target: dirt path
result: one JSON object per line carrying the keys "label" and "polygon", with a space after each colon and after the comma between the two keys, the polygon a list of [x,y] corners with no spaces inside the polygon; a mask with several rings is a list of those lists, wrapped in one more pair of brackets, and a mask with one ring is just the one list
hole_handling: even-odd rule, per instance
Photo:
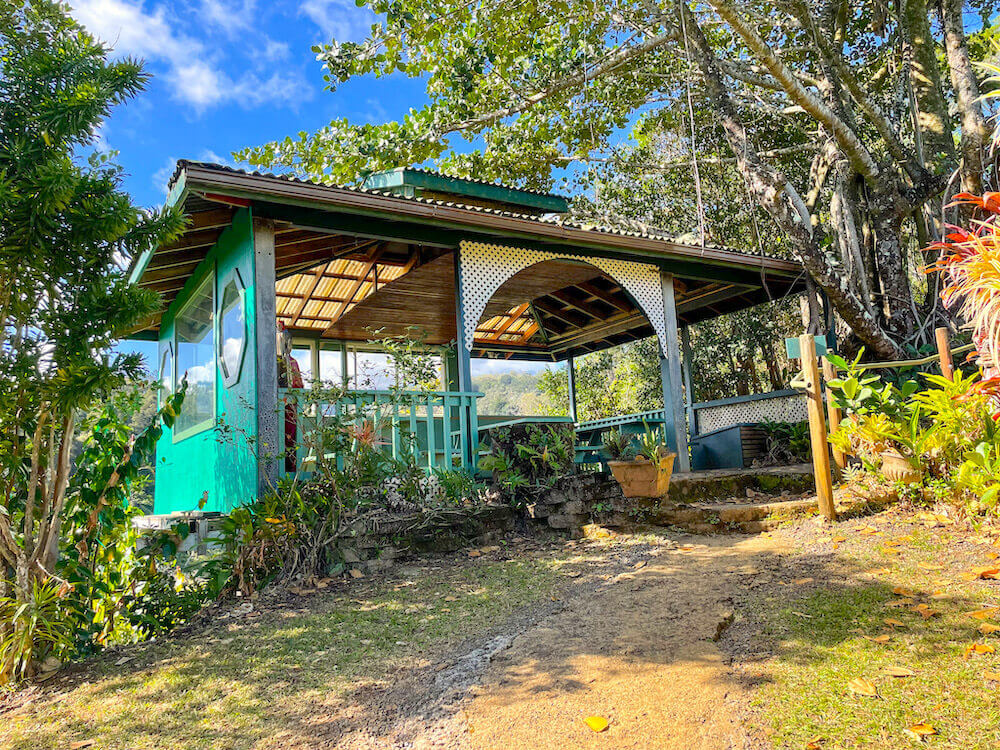
{"label": "dirt path", "polygon": [[[769,538],[732,536],[707,537],[675,536],[644,542],[616,540],[602,548],[585,548],[573,561],[572,583],[552,602],[501,633],[490,633],[421,674],[406,675],[387,692],[366,697],[380,706],[380,721],[350,738],[340,737],[335,747],[490,749],[647,748],[702,750],[757,747],[744,733],[742,720],[749,696],[733,675],[716,641],[733,617],[732,598],[741,586],[753,585],[759,574],[781,567],[780,547]],[[591,714],[606,717],[611,725],[599,735],[591,731],[582,720]]]}
{"label": "dirt path", "polygon": [[[471,748],[529,747],[544,748],[736,748],[745,746],[740,719],[746,696],[731,677],[723,654],[715,642],[732,617],[732,587],[746,582],[778,552],[771,542],[761,538],[717,538],[681,539],[678,548],[661,547],[640,558],[635,569],[568,596],[565,607],[520,635],[494,660],[464,711],[468,731],[459,746]],[[610,727],[598,736],[581,721],[590,714],[608,718]]]}

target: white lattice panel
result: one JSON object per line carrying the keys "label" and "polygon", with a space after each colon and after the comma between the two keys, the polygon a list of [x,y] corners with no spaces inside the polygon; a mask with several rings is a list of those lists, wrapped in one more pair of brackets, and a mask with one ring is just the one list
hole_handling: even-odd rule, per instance
{"label": "white lattice panel", "polygon": [[[489,301],[502,284],[521,271],[543,261],[555,259],[582,260],[578,256],[474,242],[461,241],[459,251],[460,277],[462,288],[464,339],[466,347],[472,350],[475,330]],[[660,341],[662,351],[667,352],[663,298],[659,269],[655,265],[597,257],[587,257],[585,261],[605,273],[629,293],[645,314]]]}
{"label": "white lattice panel", "polygon": [[698,428],[699,433],[705,433],[743,423],[753,423],[766,421],[799,422],[808,419],[806,398],[804,394],[797,394],[765,399],[713,406],[697,410]]}

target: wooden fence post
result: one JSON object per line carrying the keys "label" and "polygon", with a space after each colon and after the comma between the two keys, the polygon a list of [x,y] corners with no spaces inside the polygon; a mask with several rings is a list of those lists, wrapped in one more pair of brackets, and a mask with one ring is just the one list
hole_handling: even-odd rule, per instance
{"label": "wooden fence post", "polygon": [[945,327],[940,327],[935,330],[935,336],[940,362],[941,371],[942,375],[950,380],[954,379],[954,370],[949,341],[949,330]]}
{"label": "wooden fence post", "polygon": [[801,361],[806,390],[814,473],[819,509],[823,516],[830,520],[836,520],[836,512],[834,506],[827,431],[820,376],[816,352],[815,340],[812,334],[803,334],[799,339]]}
{"label": "wooden fence post", "polygon": [[[835,404],[835,398],[832,391],[829,387],[829,382],[837,377],[837,373],[833,364],[825,357],[823,359],[823,376],[826,383],[829,430],[831,434],[839,428],[842,416],[841,411]],[[841,473],[847,466],[845,453],[834,447],[832,451],[835,466],[837,467],[838,480]]]}

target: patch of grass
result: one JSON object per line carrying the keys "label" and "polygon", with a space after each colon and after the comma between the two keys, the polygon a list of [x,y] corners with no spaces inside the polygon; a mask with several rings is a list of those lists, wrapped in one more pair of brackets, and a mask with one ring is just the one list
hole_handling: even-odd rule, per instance
{"label": "patch of grass", "polygon": [[[757,701],[776,748],[802,748],[819,736],[821,748],[896,748],[914,746],[965,749],[1000,747],[1000,683],[984,680],[984,671],[1000,672],[1000,637],[978,633],[979,621],[968,614],[997,599],[1000,581],[969,581],[961,575],[984,559],[988,548],[969,550],[953,541],[962,535],[942,529],[929,530],[914,525],[869,536],[854,535],[834,554],[848,575],[835,576],[805,597],[791,602],[777,600],[767,618],[766,633],[780,643]],[[878,688],[878,698],[852,694],[847,685],[856,678],[868,679]],[[938,732],[921,744],[905,731],[909,726],[920,723],[931,724]],[[966,647],[974,642],[994,646],[995,654],[966,655]],[[886,670],[898,666],[915,673],[908,677],[892,677]],[[901,538],[896,554],[886,554],[887,542]],[[926,618],[913,608],[924,604],[932,615]],[[991,621],[1000,626],[1000,615]]]}
{"label": "patch of grass", "polygon": [[300,609],[267,613],[259,618],[221,620],[211,632],[175,638],[140,649],[132,662],[117,666],[110,657],[88,665],[87,680],[7,718],[0,732],[0,746],[14,750],[64,748],[74,741],[93,739],[97,748],[220,748],[310,746],[310,723],[335,711],[341,697],[354,688],[390,678],[396,670],[426,665],[429,650],[498,625],[520,608],[550,595],[558,577],[550,561],[517,559],[498,562],[479,561],[413,576],[411,580],[372,585],[362,592],[356,586],[333,594],[304,597]]}

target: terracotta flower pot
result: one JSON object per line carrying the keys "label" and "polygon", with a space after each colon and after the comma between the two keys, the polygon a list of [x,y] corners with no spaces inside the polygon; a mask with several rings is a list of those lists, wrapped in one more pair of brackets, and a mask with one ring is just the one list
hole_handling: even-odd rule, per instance
{"label": "terracotta flower pot", "polygon": [[657,464],[646,460],[628,461],[609,461],[608,465],[613,475],[620,485],[625,496],[631,498],[663,497],[667,494],[674,461],[676,454],[670,453],[660,459]]}
{"label": "terracotta flower pot", "polygon": [[891,481],[902,482],[906,484],[914,484],[919,482],[922,476],[920,470],[913,467],[909,460],[896,451],[892,450],[881,453],[882,463],[882,472],[885,477]]}

